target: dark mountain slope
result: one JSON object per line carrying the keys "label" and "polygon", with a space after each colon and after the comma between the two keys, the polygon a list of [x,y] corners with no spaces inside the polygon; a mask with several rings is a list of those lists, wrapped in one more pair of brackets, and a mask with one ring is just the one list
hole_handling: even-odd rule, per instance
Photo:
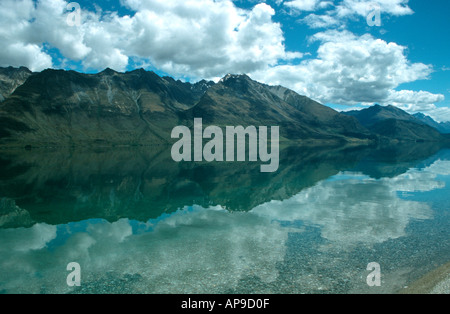
{"label": "dark mountain slope", "polygon": [[413,116],[398,108],[393,106],[384,107],[379,105],[376,105],[360,111],[351,111],[344,114],[357,118],[360,123],[374,133],[385,138],[383,139],[385,140],[420,141],[442,141],[444,139],[438,131],[422,122]]}
{"label": "dark mountain slope", "polygon": [[167,133],[178,121],[177,112],[191,108],[204,93],[196,85],[186,84],[169,79],[160,78],[156,73],[140,70],[124,73],[118,73],[109,69],[97,74],[83,74],[72,71],[48,70],[33,75],[8,98],[0,107],[0,121],[5,122],[0,125],[0,142],[3,138],[3,143],[15,143],[29,145],[70,145],[115,144],[122,145],[153,144],[167,141]]}
{"label": "dark mountain slope", "polygon": [[370,127],[370,130],[375,133],[386,137],[392,139],[405,140],[426,141],[439,141],[441,138],[441,134],[435,129],[423,124],[418,124],[414,122],[402,120],[390,119],[379,122]]}
{"label": "dark mountain slope", "polygon": [[413,122],[420,123],[416,118],[404,111],[398,108],[391,105],[385,106],[376,105],[366,109],[358,111],[351,111],[345,112],[346,115],[355,117],[363,126],[369,127],[381,121],[389,119],[393,119]]}
{"label": "dark mountain slope", "polygon": [[292,140],[351,140],[355,138],[361,138],[366,139],[370,138],[369,132],[358,123],[356,119],[340,114],[332,109],[299,95],[292,91],[286,92],[285,97],[276,92],[274,88],[254,81],[245,75],[228,75],[217,84],[208,90],[197,105],[181,115],[183,119],[189,121],[196,117],[202,117],[204,124],[223,126],[279,126],[282,137]]}
{"label": "dark mountain slope", "polygon": [[[347,142],[368,144],[382,137],[384,140],[395,139],[421,141],[439,141],[443,138],[436,131],[398,108],[375,106],[365,110],[343,114],[281,86],[269,86],[255,81],[244,75],[227,75],[218,83],[203,81],[194,84],[177,81],[169,77],[160,77],[156,74],[142,69],[124,73],[120,73],[107,69],[97,74],[84,74],[73,71],[48,70],[38,73],[29,73],[23,68],[24,77],[28,75],[26,81],[15,89],[11,95],[0,104],[0,146],[59,146],[138,145],[169,144],[173,142],[170,135],[173,128],[179,125],[192,126],[194,118],[202,118],[204,125],[231,126],[279,126],[282,139],[323,146]],[[17,72],[10,69],[12,77]]]}
{"label": "dark mountain slope", "polygon": [[268,86],[270,91],[301,112],[304,119],[311,124],[321,128],[322,132],[327,132],[333,134],[342,134],[346,136],[358,138],[367,138],[369,133],[358,121],[356,118],[347,116],[337,112],[329,107],[312,100],[305,96],[300,95],[289,89],[279,86]]}

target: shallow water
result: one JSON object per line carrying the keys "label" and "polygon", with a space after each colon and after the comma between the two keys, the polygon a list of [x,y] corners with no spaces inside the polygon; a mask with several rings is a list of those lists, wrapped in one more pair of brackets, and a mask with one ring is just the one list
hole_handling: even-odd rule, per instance
{"label": "shallow water", "polygon": [[[123,149],[87,151],[61,151],[1,152],[0,158],[0,292],[5,293],[390,293],[400,290],[429,271],[450,260],[450,193],[450,150],[420,146],[383,149],[325,149],[287,148],[282,151],[279,172],[271,174],[261,174],[257,163],[177,164],[172,161],[166,148]],[[65,268],[72,261],[81,266],[81,287],[69,287],[65,281],[69,273]],[[366,280],[370,272],[366,268],[371,261],[381,265],[381,287],[368,287]]]}

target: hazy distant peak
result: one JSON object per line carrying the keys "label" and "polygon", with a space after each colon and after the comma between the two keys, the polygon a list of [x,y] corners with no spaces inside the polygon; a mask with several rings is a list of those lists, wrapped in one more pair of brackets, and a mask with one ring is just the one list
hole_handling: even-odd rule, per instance
{"label": "hazy distant peak", "polygon": [[416,117],[425,118],[431,118],[430,116],[423,114],[425,113],[419,112],[413,115]]}
{"label": "hazy distant peak", "polygon": [[413,115],[415,118],[428,125],[438,130],[439,132],[447,134],[450,133],[450,122],[440,122],[440,123],[436,121],[431,117],[427,115],[420,112]]}

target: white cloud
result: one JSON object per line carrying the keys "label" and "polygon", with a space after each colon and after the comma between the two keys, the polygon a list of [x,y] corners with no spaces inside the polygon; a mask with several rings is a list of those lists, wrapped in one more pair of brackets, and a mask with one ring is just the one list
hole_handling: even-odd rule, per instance
{"label": "white cloud", "polygon": [[247,73],[260,69],[268,64],[274,65],[280,60],[294,57],[285,50],[283,33],[281,29],[281,25],[272,21],[275,11],[266,4],[258,4],[250,11],[238,9],[229,1],[191,0],[182,2],[170,0],[166,1],[146,2],[145,6],[134,1],[131,6],[140,11],[132,18],[133,28],[139,30],[139,34],[134,43],[127,46],[129,54],[151,59],[155,66],[169,73],[177,75],[189,73],[198,77],[210,78],[224,75],[224,73]]}
{"label": "white cloud", "polygon": [[404,104],[398,103],[393,103],[393,105],[398,107],[407,112],[413,114],[419,112],[425,113],[438,122],[445,122],[450,121],[450,108],[443,106],[439,107],[434,104],[412,104],[408,103]]}
{"label": "white cloud", "polygon": [[359,17],[363,17],[363,23],[366,23],[366,19],[370,13],[377,11],[381,14],[396,16],[400,16],[409,15],[414,13],[408,5],[408,0],[346,0],[336,1],[333,3],[327,1],[323,1],[318,4],[317,1],[304,1],[300,0],[298,1],[289,1],[284,4],[288,7],[298,7],[299,10],[317,12],[326,9],[325,12],[320,12],[320,14],[316,14],[312,13],[302,20],[312,28],[334,27],[339,26],[344,26],[347,20]]}
{"label": "white cloud", "polygon": [[430,109],[433,103],[443,101],[445,97],[441,94],[433,94],[429,92],[423,91],[415,92],[417,91],[404,90],[399,91],[391,91],[387,101],[390,103],[394,103],[407,104],[412,105],[417,111]]}
{"label": "white cloud", "polygon": [[319,0],[293,0],[291,1],[286,1],[284,4],[289,7],[302,11],[314,11],[319,5],[321,1]]}
{"label": "white cloud", "polygon": [[35,71],[39,71],[47,68],[52,67],[52,59],[49,55],[42,51],[42,47],[34,44],[28,44],[20,42],[16,42],[12,41],[8,42],[2,41],[4,45],[0,51],[0,66],[15,66],[13,67],[27,66],[30,70]]}
{"label": "white cloud", "polygon": [[188,76],[200,78],[220,77],[227,73],[248,73],[285,60],[301,57],[300,53],[286,52],[281,25],[272,21],[275,10],[265,3],[256,4],[251,10],[238,9],[230,0],[217,1],[209,0],[158,0],[152,1],[122,0],[123,4],[137,12],[132,16],[119,16],[113,12],[91,12],[82,8],[80,26],[72,27],[66,22],[69,13],[66,9],[68,2],[63,0],[42,0],[33,5],[33,0],[21,0],[18,5],[15,0],[4,0],[0,9],[0,39],[5,47],[0,54],[2,65],[25,65],[34,70],[41,70],[52,65],[51,57],[45,52],[44,43],[48,43],[51,48],[56,48],[67,59],[81,62],[85,69],[101,70],[107,67],[122,71],[127,68],[130,58],[140,63],[148,63],[174,76]]}
{"label": "white cloud", "polygon": [[427,111],[424,112],[428,114],[436,121],[439,122],[446,122],[450,121],[450,108],[448,107],[439,107],[435,106],[435,107]]}
{"label": "white cloud", "polygon": [[[0,66],[26,66],[35,71],[39,71],[54,65],[51,57],[44,46],[57,49],[65,58],[60,63],[66,65],[73,61],[80,62],[86,70],[102,70],[107,67],[120,71],[126,70],[132,59],[135,64],[149,64],[175,77],[216,79],[228,73],[248,73],[254,78],[265,82],[283,85],[325,103],[337,103],[347,105],[376,102],[391,102],[399,105],[430,106],[442,100],[443,96],[425,92],[395,91],[400,84],[428,78],[432,70],[431,66],[420,63],[410,63],[405,56],[405,47],[366,35],[358,37],[347,31],[327,31],[318,33],[311,39],[320,42],[316,58],[298,62],[305,54],[287,51],[284,42],[284,35],[280,24],[273,21],[274,9],[265,3],[259,3],[249,10],[240,9],[229,0],[218,1],[208,0],[157,0],[153,1],[125,0],[120,1],[136,13],[131,16],[120,16],[113,12],[91,12],[82,8],[80,27],[72,27],[67,24],[67,0],[41,0],[35,4],[32,0],[2,0],[0,11],[0,39],[2,46],[0,53]],[[362,7],[368,5],[368,1],[345,0],[338,3],[336,7],[345,8],[349,12],[339,11],[329,1],[287,1],[285,5],[304,10],[325,10],[334,14],[328,15],[311,14],[302,19],[312,27],[322,27],[339,26],[342,16],[362,13]],[[381,1],[374,1],[382,7],[383,12],[396,15],[409,14],[407,1]]]}
{"label": "white cloud", "polygon": [[0,8],[0,42],[2,47],[0,50],[0,66],[26,66],[33,70],[41,70],[52,65],[52,61],[50,56],[42,51],[42,43],[31,40],[27,38],[31,32],[28,21],[33,18],[34,6],[32,0],[2,0]]}
{"label": "white cloud", "polygon": [[357,15],[365,17],[372,11],[376,9],[383,13],[396,16],[400,16],[413,14],[413,11],[409,8],[408,4],[409,0],[343,0],[340,4],[336,6],[336,12],[338,16],[342,17],[352,15]]}
{"label": "white cloud", "polygon": [[267,83],[284,85],[323,103],[332,103],[346,105],[354,105],[362,103],[384,103],[395,102],[414,103],[422,105],[428,105],[443,100],[443,95],[438,95],[426,92],[394,91],[398,86],[405,83],[428,78],[432,71],[432,66],[419,63],[410,63],[405,55],[405,47],[392,42],[387,42],[369,35],[357,36],[347,31],[340,31],[330,30],[315,34],[311,40],[320,42],[317,58],[304,60],[298,64],[275,66],[264,72],[255,72],[254,77]]}
{"label": "white cloud", "polygon": [[305,23],[311,28],[328,28],[334,26],[342,25],[342,24],[341,20],[333,16],[329,15],[317,15],[313,13],[314,14],[310,14],[301,20]]}

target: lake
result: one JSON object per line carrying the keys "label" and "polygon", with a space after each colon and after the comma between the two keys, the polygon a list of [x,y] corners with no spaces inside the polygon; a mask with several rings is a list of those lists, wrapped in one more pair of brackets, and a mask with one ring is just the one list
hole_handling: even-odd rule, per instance
{"label": "lake", "polygon": [[[450,261],[450,150],[423,143],[374,148],[362,147],[283,147],[280,152],[280,167],[276,173],[260,173],[260,163],[239,162],[223,163],[175,163],[170,156],[170,147],[128,147],[85,149],[0,150],[0,293],[252,293],[287,294],[310,293],[391,293],[400,291],[429,272]],[[69,287],[66,281],[68,274],[67,265],[73,262],[80,264],[81,287]],[[381,287],[369,287],[367,265],[374,262],[381,266]]]}

